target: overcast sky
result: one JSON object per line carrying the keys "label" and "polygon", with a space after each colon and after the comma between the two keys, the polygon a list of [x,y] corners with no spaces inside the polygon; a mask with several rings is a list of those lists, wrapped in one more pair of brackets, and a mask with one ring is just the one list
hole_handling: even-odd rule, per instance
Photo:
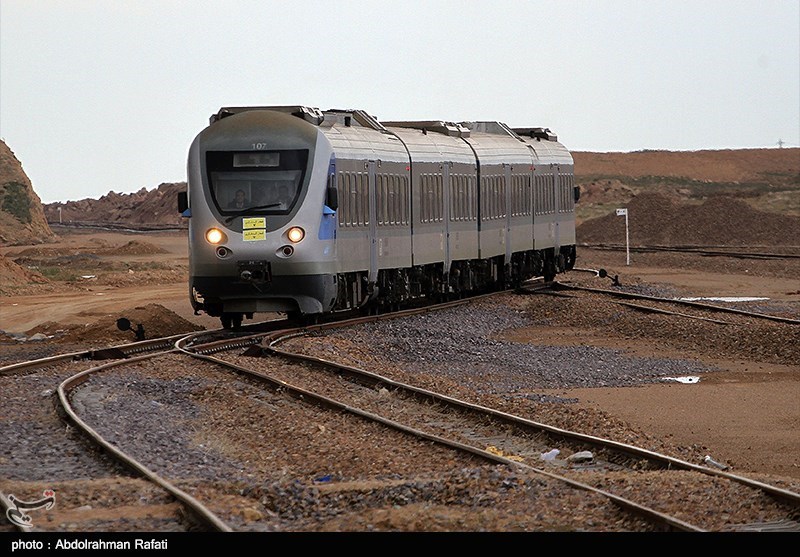
{"label": "overcast sky", "polygon": [[513,126],[547,126],[573,151],[700,150],[800,146],[800,1],[796,0],[578,0],[273,1],[257,0],[0,0],[0,136],[18,157],[43,203],[101,197],[110,191],[128,193],[186,179],[186,155],[191,141],[220,107],[243,105],[306,105],[321,108],[363,109],[382,120],[498,120]]}

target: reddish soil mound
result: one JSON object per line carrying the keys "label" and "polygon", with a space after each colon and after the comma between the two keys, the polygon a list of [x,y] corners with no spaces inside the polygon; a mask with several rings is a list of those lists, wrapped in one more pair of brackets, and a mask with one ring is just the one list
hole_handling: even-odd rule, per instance
{"label": "reddish soil mound", "polygon": [[[86,199],[61,203],[51,203],[43,206],[44,214],[50,223],[92,223],[106,225],[123,225],[163,227],[186,227],[186,220],[177,212],[177,193],[186,190],[186,182],[180,183],[163,183],[153,190],[142,189],[137,192],[129,194],[110,192],[98,199]],[[98,221],[98,215],[102,215],[102,221]]]}
{"label": "reddish soil mound", "polygon": [[[196,331],[204,328],[184,319],[173,312],[158,304],[149,304],[144,306],[121,310],[113,316],[106,316],[94,323],[83,326],[77,325],[66,326],[55,323],[46,323],[26,332],[29,336],[39,332],[49,335],[55,335],[58,342],[99,345],[104,344],[124,344],[137,340],[134,331],[121,331],[117,325],[117,320],[123,317],[128,319],[135,330],[140,323],[143,327],[146,339]],[[57,333],[65,330],[64,334]]]}
{"label": "reddish soil mound", "polygon": [[37,272],[24,268],[5,256],[0,255],[0,293],[5,293],[4,287],[24,286],[33,283],[39,283],[41,284],[49,282],[47,278]]}
{"label": "reddish soil mound", "polygon": [[123,255],[146,255],[167,253],[167,250],[148,242],[133,240],[121,246],[108,250],[108,254]]}
{"label": "reddish soil mound", "polygon": [[[630,245],[726,245],[737,246],[800,245],[800,218],[757,211],[742,201],[723,197],[714,197],[699,205],[686,205],[678,204],[670,198],[657,193],[642,193],[627,203]],[[625,244],[625,218],[612,213],[603,217],[586,221],[576,229],[578,243],[602,243]]]}
{"label": "reddish soil mound", "polygon": [[742,182],[758,180],[767,180],[771,182],[784,176],[793,181],[800,173],[800,149],[796,148],[779,149],[704,150],[698,151],[665,151],[651,150],[626,153],[607,153],[573,152],[577,181],[592,176],[624,176],[634,178],[653,176],[684,178],[700,181],[723,182]]}

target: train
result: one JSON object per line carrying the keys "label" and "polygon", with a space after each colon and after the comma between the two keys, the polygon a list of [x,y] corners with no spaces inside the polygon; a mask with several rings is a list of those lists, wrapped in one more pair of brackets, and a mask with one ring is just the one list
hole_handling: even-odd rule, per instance
{"label": "train", "polygon": [[572,269],[576,263],[575,208],[581,190],[575,185],[573,156],[548,127],[513,128],[499,121],[380,121],[365,110],[323,109],[306,106],[238,106],[220,108],[190,144],[187,163],[187,191],[179,193],[178,210],[188,221],[189,265],[189,298],[194,311],[220,318],[223,329],[237,328],[256,313],[273,312],[306,319],[352,310],[380,312],[427,300],[441,301],[519,285],[536,276],[552,282],[558,274]]}

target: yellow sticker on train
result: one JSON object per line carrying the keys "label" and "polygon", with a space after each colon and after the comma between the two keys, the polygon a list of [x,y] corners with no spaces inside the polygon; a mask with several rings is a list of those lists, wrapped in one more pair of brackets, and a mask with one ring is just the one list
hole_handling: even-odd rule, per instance
{"label": "yellow sticker on train", "polygon": [[247,230],[252,229],[266,229],[266,219],[263,217],[255,217],[251,218],[243,218],[243,229]]}
{"label": "yellow sticker on train", "polygon": [[243,230],[243,241],[257,241],[266,240],[266,230],[262,228],[262,229]]}

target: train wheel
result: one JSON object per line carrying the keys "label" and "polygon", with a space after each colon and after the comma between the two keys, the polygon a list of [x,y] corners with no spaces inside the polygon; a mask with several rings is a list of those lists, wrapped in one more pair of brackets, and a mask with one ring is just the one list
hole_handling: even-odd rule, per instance
{"label": "train wheel", "polygon": [[239,313],[223,313],[220,318],[223,329],[237,329],[241,327],[243,318],[243,314]]}
{"label": "train wheel", "polygon": [[544,269],[544,278],[545,282],[551,282],[555,279],[556,273],[556,266],[554,261],[549,260],[545,262]]}

